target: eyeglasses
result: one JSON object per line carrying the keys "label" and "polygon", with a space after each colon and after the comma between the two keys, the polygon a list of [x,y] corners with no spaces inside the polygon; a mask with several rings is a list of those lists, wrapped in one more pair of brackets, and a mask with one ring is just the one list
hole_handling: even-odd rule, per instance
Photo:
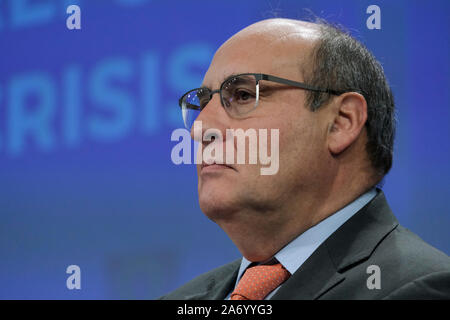
{"label": "eyeglasses", "polygon": [[236,118],[243,117],[253,110],[258,106],[260,95],[260,81],[265,80],[311,91],[327,93],[335,95],[340,95],[346,91],[339,91],[314,87],[307,84],[286,79],[270,75],[257,73],[245,73],[236,75],[229,77],[223,82],[218,90],[214,90],[204,87],[191,90],[184,94],[179,100],[179,106],[181,107],[182,115],[185,127],[190,130],[201,111],[205,108],[215,93],[219,93],[222,106],[231,117]]}

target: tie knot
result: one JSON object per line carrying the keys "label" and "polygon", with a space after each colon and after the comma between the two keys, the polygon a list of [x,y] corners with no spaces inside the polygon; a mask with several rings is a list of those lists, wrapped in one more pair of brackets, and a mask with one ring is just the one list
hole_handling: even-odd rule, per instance
{"label": "tie knot", "polygon": [[289,278],[290,274],[279,262],[278,264],[268,265],[260,265],[249,268],[245,272],[235,289],[231,295],[231,300],[262,300],[272,291]]}

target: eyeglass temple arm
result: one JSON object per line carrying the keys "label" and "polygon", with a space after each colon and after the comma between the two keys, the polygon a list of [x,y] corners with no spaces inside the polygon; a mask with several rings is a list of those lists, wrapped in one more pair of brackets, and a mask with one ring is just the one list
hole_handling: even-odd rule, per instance
{"label": "eyeglass temple arm", "polygon": [[264,74],[260,74],[259,80],[266,80],[280,83],[301,88],[306,90],[318,92],[329,93],[335,95],[340,95],[345,92],[343,92],[330,89],[325,89],[319,88],[303,83],[290,80],[281,78],[274,76]]}

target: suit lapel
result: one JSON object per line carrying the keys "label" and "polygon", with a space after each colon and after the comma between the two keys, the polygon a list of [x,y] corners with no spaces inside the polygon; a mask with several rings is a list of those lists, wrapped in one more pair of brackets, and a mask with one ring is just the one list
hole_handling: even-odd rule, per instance
{"label": "suit lapel", "polygon": [[398,226],[398,222],[391,210],[382,191],[378,190],[377,196],[344,224],[329,238],[324,243],[328,250],[331,259],[339,272],[343,272],[357,264],[362,260],[369,258],[372,253],[385,236]]}
{"label": "suit lapel", "polygon": [[215,280],[214,286],[212,286],[209,294],[207,299],[218,300],[224,300],[234,287],[236,281],[240,263],[236,265],[233,271]]}
{"label": "suit lapel", "polygon": [[315,299],[345,279],[344,276],[336,272],[337,270],[329,256],[327,250],[324,246],[320,246],[291,277],[274,295],[271,299],[276,300],[308,300]]}
{"label": "suit lapel", "polygon": [[234,287],[238,272],[241,261],[241,259],[239,259],[226,266],[216,273],[208,278],[205,282],[206,282],[206,289],[203,291],[185,297],[184,299],[189,300],[221,300],[225,299],[230,292]]}
{"label": "suit lapel", "polygon": [[344,272],[369,257],[383,238],[397,226],[398,222],[392,213],[382,191],[378,190],[376,197],[346,222],[323,243],[318,248],[276,293],[271,299],[318,299],[328,291],[337,286],[345,280]]}

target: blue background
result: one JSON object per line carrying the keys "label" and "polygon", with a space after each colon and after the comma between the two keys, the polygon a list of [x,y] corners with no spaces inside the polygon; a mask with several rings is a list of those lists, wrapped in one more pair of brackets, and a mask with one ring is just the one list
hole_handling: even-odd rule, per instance
{"label": "blue background", "polygon": [[[393,209],[402,224],[445,253],[450,254],[448,204],[449,192],[450,82],[449,1],[338,1],[334,0],[256,1],[230,1],[84,0],[75,1],[25,0],[6,0],[0,2],[0,299],[153,299],[179,286],[199,274],[237,258],[240,254],[222,230],[202,214],[197,204],[197,179],[194,165],[173,165],[170,156],[174,144],[170,139],[171,131],[183,126],[176,101],[182,93],[199,85],[214,52],[222,42],[244,27],[259,20],[276,16],[295,18],[306,17],[305,8],[330,21],[341,23],[370,48],[382,64],[395,94],[398,118],[394,166],[385,183],[384,190]],[[67,30],[66,25],[66,6],[74,3],[81,6],[81,30]],[[66,267],[73,264],[81,267],[81,290],[67,290],[66,285]],[[366,9],[371,3],[381,7],[381,30],[368,30]]]}

